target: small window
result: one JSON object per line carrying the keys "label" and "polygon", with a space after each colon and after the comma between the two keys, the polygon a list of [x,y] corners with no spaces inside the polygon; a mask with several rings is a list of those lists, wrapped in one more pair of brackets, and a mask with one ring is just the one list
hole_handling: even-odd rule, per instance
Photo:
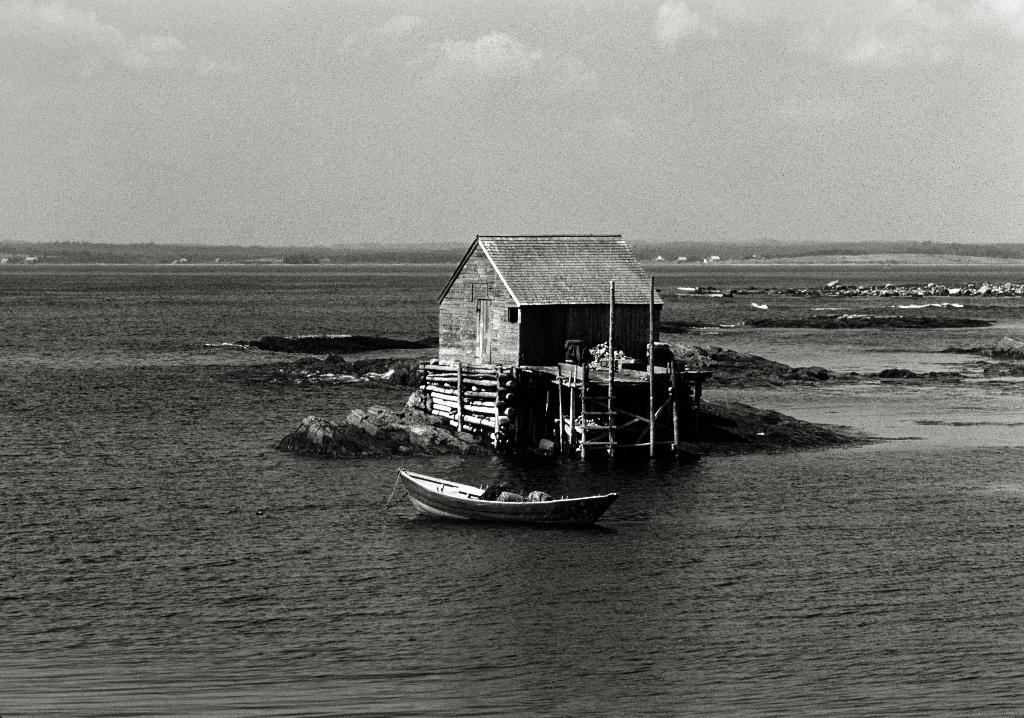
{"label": "small window", "polygon": [[508,321],[510,323],[519,323],[519,307],[508,307],[507,311]]}
{"label": "small window", "polygon": [[492,284],[489,282],[470,282],[470,298],[474,300],[481,299],[492,299]]}

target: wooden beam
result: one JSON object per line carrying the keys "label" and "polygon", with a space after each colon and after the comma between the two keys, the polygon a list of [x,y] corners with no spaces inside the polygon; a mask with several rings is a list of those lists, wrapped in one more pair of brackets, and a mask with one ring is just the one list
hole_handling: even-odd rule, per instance
{"label": "wooden beam", "polygon": [[557,368],[558,375],[556,381],[556,389],[558,393],[558,449],[560,454],[564,453],[565,416],[563,398],[564,388],[562,382],[562,375],[561,364]]}
{"label": "wooden beam", "polygon": [[609,367],[608,402],[607,408],[608,412],[609,435],[608,454],[613,458],[615,453],[614,438],[614,391],[615,369],[614,344],[615,292],[615,280],[610,280],[609,305],[608,347]]}
{"label": "wooden beam", "polygon": [[[582,375],[580,385],[581,409],[581,413],[585,412],[587,385],[588,381],[588,366],[582,367]],[[581,458],[586,458],[587,432],[587,421],[585,415],[581,424],[581,429],[580,454]],[[572,431],[572,436],[575,437],[575,428],[573,412],[573,403],[570,406],[570,412],[573,422],[571,425]],[[570,394],[571,398],[574,395]]]}
{"label": "wooden beam", "polygon": [[673,358],[671,365],[670,391],[672,403],[673,435],[673,440],[672,444],[673,452],[678,452],[679,438],[678,386],[677,377],[677,368],[675,360]]}
{"label": "wooden beam", "polygon": [[649,411],[649,427],[650,445],[649,456],[652,460],[655,455],[655,426],[656,422],[655,405],[654,360],[654,279],[652,275],[650,283],[649,308],[649,335],[648,352],[649,356],[648,369]]}
{"label": "wooden beam", "polygon": [[462,366],[461,362],[456,363],[457,373],[457,380],[456,384],[457,394],[457,428],[460,433],[463,429],[463,415],[462,408],[463,396],[462,373]]}

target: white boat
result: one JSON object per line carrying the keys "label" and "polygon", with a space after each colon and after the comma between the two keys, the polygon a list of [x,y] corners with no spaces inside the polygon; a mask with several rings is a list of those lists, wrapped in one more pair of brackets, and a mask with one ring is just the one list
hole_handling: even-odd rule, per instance
{"label": "white boat", "polygon": [[508,501],[484,499],[484,489],[400,469],[399,473],[411,501],[419,512],[429,516],[448,519],[526,523],[568,526],[585,526],[593,524],[617,498],[617,493],[572,498]]}

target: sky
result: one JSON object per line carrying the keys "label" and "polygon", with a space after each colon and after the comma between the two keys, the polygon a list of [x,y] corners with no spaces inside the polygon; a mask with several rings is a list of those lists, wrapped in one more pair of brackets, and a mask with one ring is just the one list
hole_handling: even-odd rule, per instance
{"label": "sky", "polygon": [[476,234],[620,233],[631,243],[858,241],[1009,242],[1024,238],[1024,0],[615,0],[351,2],[328,0],[0,0],[0,240],[311,246],[467,245]]}

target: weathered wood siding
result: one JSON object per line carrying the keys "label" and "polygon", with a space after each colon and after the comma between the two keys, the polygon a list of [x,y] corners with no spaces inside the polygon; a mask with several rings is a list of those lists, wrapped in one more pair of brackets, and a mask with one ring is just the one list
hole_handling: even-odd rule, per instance
{"label": "weathered wood siding", "polygon": [[[551,365],[564,360],[564,345],[568,339],[579,339],[589,348],[608,340],[608,305],[562,305],[558,306],[530,306],[522,308],[521,329],[521,363],[527,365]],[[649,331],[649,309],[647,305],[620,305],[615,306],[614,347],[639,360],[645,360]],[[655,316],[655,341],[659,336],[658,327],[660,320],[661,306],[657,304],[654,308]]]}
{"label": "weathered wood siding", "polygon": [[[509,322],[509,308],[517,305],[478,246],[465,263],[439,307],[439,359],[443,362],[453,362],[515,365],[519,363],[520,324]],[[478,306],[489,312],[489,341],[485,343],[485,356],[477,357]]]}

